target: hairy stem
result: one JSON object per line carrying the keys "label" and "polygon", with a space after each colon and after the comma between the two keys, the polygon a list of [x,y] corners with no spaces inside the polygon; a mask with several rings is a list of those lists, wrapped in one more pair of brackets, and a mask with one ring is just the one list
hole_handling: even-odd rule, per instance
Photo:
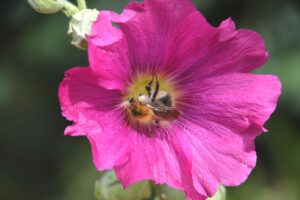
{"label": "hairy stem", "polygon": [[72,2],[66,1],[64,6],[61,11],[67,16],[69,17],[73,15],[78,12],[79,12],[79,11],[78,7],[71,3]]}
{"label": "hairy stem", "polygon": [[77,0],[77,2],[79,10],[83,10],[87,8],[85,0]]}

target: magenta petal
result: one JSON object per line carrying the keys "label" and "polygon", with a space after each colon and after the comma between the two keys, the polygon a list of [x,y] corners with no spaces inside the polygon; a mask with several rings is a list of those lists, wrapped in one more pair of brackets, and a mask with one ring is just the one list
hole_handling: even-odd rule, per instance
{"label": "magenta petal", "polygon": [[96,76],[91,71],[90,67],[78,67],[67,71],[65,74],[65,78],[60,85],[59,90],[59,98],[63,115],[69,120],[73,121],[75,123],[65,129],[65,134],[73,136],[83,135],[87,136],[92,146],[94,162],[98,169],[111,169],[115,164],[123,162],[126,160],[126,154],[128,150],[128,140],[126,140],[126,131],[124,131],[123,122],[123,112],[116,109],[121,100],[121,93],[117,90],[108,90],[101,87],[97,82]]}
{"label": "magenta petal", "polygon": [[234,126],[240,130],[247,129],[250,125],[255,125],[263,129],[263,125],[274,110],[276,106],[278,98],[281,92],[281,84],[277,77],[272,75],[264,75],[242,74],[234,74],[214,77],[206,80],[200,80],[185,86],[190,88],[189,92],[185,94],[185,98],[182,100],[183,104],[181,109],[186,111],[187,114],[192,115],[193,121],[197,121],[199,119],[207,119],[225,125]]}
{"label": "magenta petal", "polygon": [[232,132],[229,128],[225,128],[217,124],[211,123],[204,128],[185,119],[181,119],[173,129],[180,133],[181,133],[176,142],[176,146],[178,149],[178,156],[184,158],[184,161],[182,167],[186,169],[186,171],[190,171],[189,177],[192,183],[192,185],[184,189],[188,192],[197,193],[206,196],[213,196],[220,184],[227,186],[237,185],[243,182],[248,176],[255,165],[256,159],[256,155],[254,145],[254,140],[255,136],[251,135],[251,131],[255,131],[255,128],[249,128],[249,131],[238,133]]}
{"label": "magenta petal", "polygon": [[192,81],[191,74],[196,78],[207,77],[235,72],[248,72],[262,65],[266,62],[268,55],[265,49],[264,42],[260,35],[252,31],[242,29],[237,31],[234,23],[230,18],[222,22],[218,28],[213,28],[189,1],[176,1],[146,0],[145,3],[135,3],[127,7],[127,10],[133,10],[137,13],[128,21],[116,22],[119,24],[124,37],[127,43],[128,53],[131,70],[140,72],[151,71],[160,71],[177,79],[182,79]]}
{"label": "magenta petal", "polygon": [[[194,42],[189,39],[190,35],[195,35],[196,28],[193,27],[195,21],[198,29],[201,25],[201,32],[205,32],[208,25],[203,17],[189,0],[146,0],[144,3],[136,4],[129,6],[131,9],[135,9],[138,13],[132,19],[127,22],[118,23],[120,26],[128,45],[129,55],[131,67],[140,72],[150,71],[157,69],[162,70],[168,63],[173,50],[172,48],[177,44],[176,48],[181,48],[181,46],[188,48],[187,44]],[[182,56],[179,52],[173,58],[177,55]],[[188,41],[184,42],[183,38],[184,38]],[[192,34],[188,32],[192,30]],[[194,17],[190,17],[191,14]]]}
{"label": "magenta petal", "polygon": [[219,27],[219,32],[216,38],[208,38],[208,43],[210,43],[206,51],[201,53],[201,56],[193,55],[194,59],[189,63],[189,67],[184,68],[180,68],[176,71],[172,73],[178,76],[175,76],[179,84],[183,84],[209,77],[217,76],[225,74],[240,72],[249,72],[265,64],[268,58],[268,54],[265,48],[263,39],[258,33],[249,30],[243,29],[235,31],[234,26],[229,18]]}
{"label": "magenta petal", "polygon": [[128,135],[130,132],[123,121],[123,117],[122,112],[111,112],[113,113],[108,113],[100,118],[98,118],[99,122],[98,121],[99,126],[91,126],[87,136],[92,146],[93,160],[98,170],[111,169],[115,166],[126,162],[128,158],[128,154],[130,150],[130,140],[128,140]]}
{"label": "magenta petal", "polygon": [[229,19],[224,20],[220,25],[218,29],[219,29],[220,32],[219,32],[218,36],[220,41],[225,41],[230,39],[234,37],[238,34],[238,30],[237,32],[235,24],[231,19],[232,18],[227,18]]}
{"label": "magenta petal", "polygon": [[[116,173],[121,183],[126,187],[129,185],[142,180],[152,180],[157,184],[167,184],[174,188],[184,190],[188,197],[194,200],[205,200],[206,198],[194,189],[191,173],[191,162],[185,163],[186,159],[181,156],[182,149],[179,148],[183,143],[186,148],[188,154],[188,147],[184,141],[185,136],[180,136],[182,132],[175,132],[171,129],[164,129],[159,132],[157,137],[151,137],[138,133],[130,134],[128,139],[131,141],[131,150],[129,153],[128,160],[124,164],[115,166]],[[181,143],[177,144],[180,139]],[[180,138],[183,137],[183,140]]]}
{"label": "magenta petal", "polygon": [[190,153],[184,152],[186,155],[190,155],[190,161],[192,164],[192,173],[194,188],[203,195],[212,196],[215,192],[219,184],[223,184],[227,186],[233,186],[241,184],[248,176],[255,165],[256,157],[254,143],[254,138],[264,130],[263,125],[274,110],[276,106],[278,97],[281,92],[281,87],[280,82],[277,77],[270,75],[233,74],[213,78],[190,85],[190,92],[185,95],[187,98],[182,100],[181,110],[184,110],[181,121],[177,123],[178,128],[182,135],[188,137],[189,145]]}
{"label": "magenta petal", "polygon": [[[257,33],[253,31],[244,29],[240,29],[233,33],[232,32],[226,33],[221,24],[221,31],[219,37],[220,43],[216,42],[211,48],[210,50],[200,63],[203,66],[199,72],[199,73],[203,72],[207,76],[215,76],[220,74],[224,74],[232,72],[249,72],[263,65],[267,61],[268,55],[267,51],[266,51],[263,38]],[[231,23],[228,23],[229,29],[231,29]],[[225,37],[231,38],[223,41]],[[203,60],[205,62],[202,64]],[[234,34],[234,37],[231,35]]]}
{"label": "magenta petal", "polygon": [[[187,46],[177,46],[175,41],[172,49],[176,49],[170,56],[175,54],[175,60],[168,65],[168,72],[181,84],[182,84],[203,78],[225,74],[239,72],[249,72],[263,65],[268,60],[268,54],[265,47],[263,38],[257,33],[253,31],[244,29],[236,30],[234,22],[229,18],[221,23],[219,27],[215,29],[210,28],[206,25],[204,29],[198,28],[195,30],[185,25],[185,32],[190,32],[188,39],[179,39],[176,41],[187,41]],[[196,17],[202,20],[197,14]],[[188,17],[186,21],[188,25]]]}
{"label": "magenta petal", "polygon": [[132,18],[135,14],[135,12],[131,10],[125,9],[121,15],[108,11],[101,11],[96,22],[94,24],[92,28],[92,32],[89,38],[88,48],[89,60],[90,65],[92,70],[97,74],[100,79],[99,84],[103,87],[109,89],[117,89],[124,90],[125,84],[128,79],[130,66],[128,56],[127,44],[123,37],[123,34],[118,28],[114,27],[112,23],[121,22],[125,22]]}

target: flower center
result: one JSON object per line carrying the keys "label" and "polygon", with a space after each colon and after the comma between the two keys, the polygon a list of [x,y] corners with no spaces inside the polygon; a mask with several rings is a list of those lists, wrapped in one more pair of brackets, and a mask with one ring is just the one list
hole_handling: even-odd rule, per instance
{"label": "flower center", "polygon": [[175,90],[174,85],[171,80],[167,79],[165,76],[153,74],[146,74],[144,75],[139,75],[133,80],[131,85],[129,85],[127,95],[125,96],[124,103],[126,111],[126,117],[129,123],[134,125],[138,124],[147,125],[158,125],[165,124],[169,122],[178,118],[180,114],[176,107],[176,100],[179,96],[179,92]]}

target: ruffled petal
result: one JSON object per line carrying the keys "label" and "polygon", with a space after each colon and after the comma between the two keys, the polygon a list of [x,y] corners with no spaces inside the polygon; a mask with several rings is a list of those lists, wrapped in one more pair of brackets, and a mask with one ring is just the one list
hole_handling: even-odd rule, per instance
{"label": "ruffled petal", "polygon": [[[222,22],[218,28],[213,28],[188,0],[165,1],[159,0],[147,0],[143,3],[134,2],[129,4],[121,15],[116,14],[108,11],[102,11],[93,27],[89,42],[89,58],[92,69],[96,71],[101,78],[100,84],[104,87],[110,89],[114,88],[124,90],[128,83],[137,73],[150,72],[163,73],[178,80],[179,84],[184,84],[202,78],[236,72],[248,72],[264,64],[268,57],[263,40],[260,35],[255,32],[244,29],[236,30],[235,24],[230,18]],[[112,25],[112,23],[118,24],[120,28]]]}
{"label": "ruffled petal", "polygon": [[164,68],[167,67],[175,62],[182,62],[185,55],[188,55],[192,50],[190,44],[194,44],[196,35],[200,37],[198,40],[205,37],[205,36],[212,28],[189,0],[145,0],[145,3],[138,3],[132,4],[126,9],[134,9],[138,12],[135,17],[128,21],[123,23],[118,23],[125,36],[128,46],[130,62],[133,70],[140,72],[164,71]]}
{"label": "ruffled petal", "polygon": [[63,115],[69,120],[74,122],[74,124],[67,127],[64,134],[73,136],[86,135],[92,146],[94,163],[99,170],[110,169],[115,165],[126,161],[126,156],[128,152],[128,141],[126,135],[126,127],[124,123],[123,112],[117,109],[121,99],[121,93],[117,90],[108,90],[103,88],[98,84],[96,76],[94,75],[89,67],[78,67],[67,71],[65,74],[65,78],[59,86],[59,98]]}
{"label": "ruffled petal", "polygon": [[177,1],[146,0],[145,3],[132,3],[126,9],[135,11],[137,14],[128,21],[118,22],[127,42],[130,67],[132,71],[142,73],[152,71],[165,73],[177,79],[182,77],[190,80],[192,74],[196,78],[218,75],[235,72],[248,72],[264,64],[268,58],[268,54],[265,49],[264,42],[260,35],[252,31],[244,29],[236,30],[235,24],[230,18],[222,22],[218,28],[213,28],[189,1]]}
{"label": "ruffled petal", "polygon": [[[183,150],[179,147],[184,143],[183,140],[178,144],[177,143],[181,137],[181,132],[176,132],[172,129],[161,129],[156,133],[157,135],[153,137],[140,133],[134,133],[130,134],[131,146],[131,150],[129,154],[127,162],[121,165],[117,165],[115,168],[117,176],[124,187],[142,180],[152,180],[157,184],[167,184],[176,189],[180,189],[184,191],[189,199],[198,200],[205,200],[206,198],[194,189],[191,173],[191,169],[192,165],[186,166],[186,158],[179,155]],[[187,152],[189,147],[185,146]],[[174,139],[176,137],[179,139]]]}
{"label": "ruffled petal", "polygon": [[126,85],[129,74],[130,68],[127,44],[123,37],[123,32],[112,23],[125,22],[131,19],[136,13],[132,10],[125,9],[122,14],[119,15],[113,12],[109,11],[101,11],[96,22],[93,25],[91,34],[89,37],[88,48],[89,62],[92,70],[98,75],[100,79],[99,84],[103,87],[109,89],[118,89],[123,90]]}
{"label": "ruffled petal", "polygon": [[[256,156],[254,144],[254,136],[251,131],[256,131],[255,127],[249,129],[249,130],[239,134],[234,132],[231,130],[213,123],[209,124],[210,128],[204,128],[191,122],[190,120],[182,119],[174,125],[173,130],[177,132],[178,137],[173,141],[174,145],[177,149],[177,156],[181,158],[183,170],[189,171],[188,178],[192,184],[185,188],[187,195],[192,194],[196,194],[209,197],[213,196],[217,190],[218,186],[222,184],[226,186],[231,186],[240,184],[246,179],[255,165],[256,160]],[[195,200],[197,198],[191,198]]]}
{"label": "ruffled petal", "polygon": [[185,156],[192,167],[191,168],[193,184],[197,191],[202,195],[211,196],[215,193],[219,184],[223,184],[227,186],[233,186],[241,184],[246,179],[256,163],[256,156],[254,143],[254,139],[264,130],[263,125],[275,109],[278,98],[281,92],[281,87],[280,82],[277,77],[270,75],[232,74],[213,78],[202,81],[190,85],[190,91],[185,96],[179,104],[179,109],[182,111],[180,120],[176,122],[177,132],[188,138],[184,141],[190,148],[183,148],[181,155]]}
{"label": "ruffled petal", "polygon": [[178,80],[179,85],[205,78],[227,74],[241,72],[250,72],[266,63],[268,57],[268,53],[265,48],[264,40],[259,34],[251,30],[243,29],[236,30],[234,22],[229,18],[221,23],[221,25],[202,40],[194,45],[190,44],[190,48],[195,46],[189,56],[186,57],[183,65],[172,68],[171,73],[174,79]]}
{"label": "ruffled petal", "polygon": [[187,115],[192,115],[193,121],[204,119],[206,119],[220,123],[225,125],[239,127],[243,130],[254,124],[263,129],[263,125],[274,110],[276,106],[278,98],[281,92],[281,85],[279,80],[276,76],[270,75],[259,75],[239,73],[237,74],[233,74],[221,76],[218,76],[208,79],[190,83],[186,87],[190,89],[185,93],[183,98],[178,103]]}

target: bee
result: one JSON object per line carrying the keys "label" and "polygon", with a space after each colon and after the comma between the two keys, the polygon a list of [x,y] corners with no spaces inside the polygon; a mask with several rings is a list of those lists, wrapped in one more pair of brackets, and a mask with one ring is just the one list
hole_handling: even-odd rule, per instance
{"label": "bee", "polygon": [[[173,107],[173,99],[170,93],[163,91],[158,90],[160,86],[156,74],[152,79],[145,87],[147,94],[141,94],[137,97],[133,97],[129,98],[127,105],[127,115],[132,118],[142,123],[148,124],[153,122],[157,125],[162,121],[170,121],[174,120],[178,118],[180,114],[178,110]],[[154,81],[155,76],[155,89],[156,90],[152,91],[152,85]]]}

